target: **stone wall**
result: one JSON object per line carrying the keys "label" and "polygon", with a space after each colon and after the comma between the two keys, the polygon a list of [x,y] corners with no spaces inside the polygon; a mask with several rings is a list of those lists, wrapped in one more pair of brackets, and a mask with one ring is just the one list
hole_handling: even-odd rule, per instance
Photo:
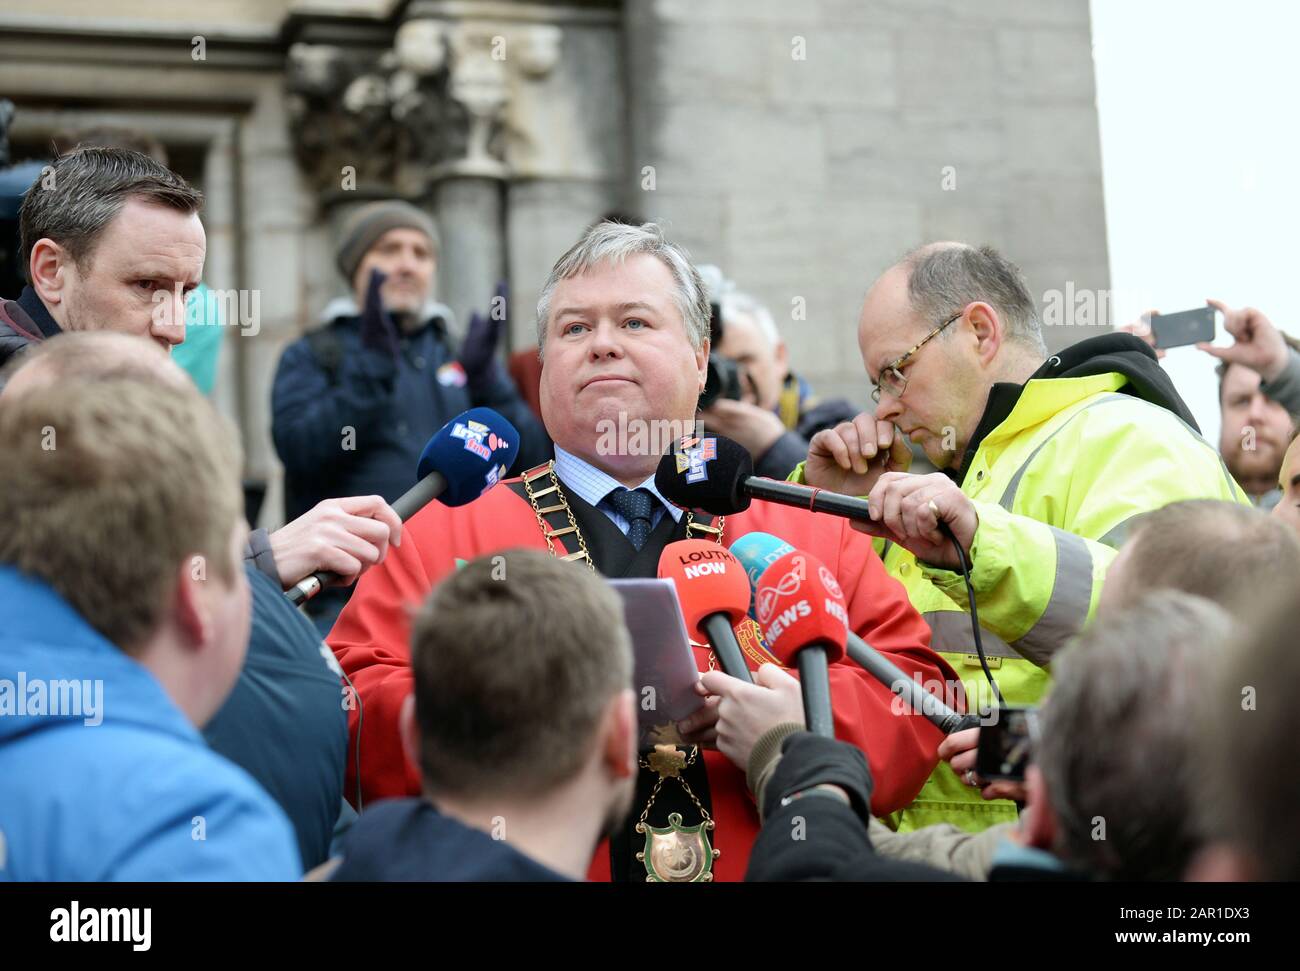
{"label": "stone wall", "polygon": [[[629,205],[647,217],[663,220],[699,261],[717,263],[741,286],[770,304],[797,366],[822,390],[865,403],[867,390],[854,335],[862,296],[876,275],[908,247],[944,238],[995,245],[1020,264],[1037,296],[1072,281],[1077,288],[1107,288],[1108,270],[1087,0],[1035,3],[940,0],[755,0],[723,4],[676,0],[625,0],[630,108],[630,150],[626,188]],[[1072,343],[1092,331],[1061,327],[1046,333],[1052,349]],[[654,191],[642,188],[645,166],[653,167]],[[802,300],[807,320],[791,318]]]}

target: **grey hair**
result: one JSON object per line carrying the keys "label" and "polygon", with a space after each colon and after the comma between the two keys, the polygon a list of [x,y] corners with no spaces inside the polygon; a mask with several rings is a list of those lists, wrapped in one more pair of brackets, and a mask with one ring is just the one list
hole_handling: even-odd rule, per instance
{"label": "grey hair", "polygon": [[1044,705],[1036,762],[1043,776],[1051,809],[1059,824],[1056,851],[1063,858],[1103,878],[1127,880],[1178,880],[1202,842],[1196,805],[1199,732],[1194,715],[1205,687],[1214,677],[1237,628],[1230,614],[1212,601],[1176,590],[1159,590],[1097,620],[1052,661],[1056,682]]}
{"label": "grey hair", "polygon": [[1005,327],[1008,338],[1045,356],[1047,352],[1037,307],[1020,269],[990,246],[973,247],[965,244],[939,244],[926,245],[910,251],[900,262],[909,269],[908,294],[912,307],[935,326],[973,301],[982,301],[994,307]]}
{"label": "grey hair", "polygon": [[748,317],[753,320],[766,341],[774,348],[781,343],[781,337],[771,313],[766,306],[754,297],[744,292],[731,290],[723,294],[720,302],[721,314],[724,327],[736,316]]}
{"label": "grey hair", "polygon": [[139,152],[121,148],[81,147],[59,157],[42,172],[25,194],[20,209],[20,257],[24,273],[28,275],[32,246],[45,237],[64,247],[80,269],[85,270],[86,262],[103,230],[118,215],[129,198],[141,198],[191,215],[202,208],[203,194],[156,160]]}
{"label": "grey hair", "polygon": [[560,281],[584,274],[603,260],[617,265],[632,256],[643,254],[654,256],[666,266],[674,281],[673,298],[693,347],[698,351],[710,337],[710,304],[702,279],[683,248],[667,241],[660,226],[652,222],[638,225],[603,220],[594,225],[557,261],[541,292],[537,310],[537,332],[539,355],[543,352],[553,294]]}

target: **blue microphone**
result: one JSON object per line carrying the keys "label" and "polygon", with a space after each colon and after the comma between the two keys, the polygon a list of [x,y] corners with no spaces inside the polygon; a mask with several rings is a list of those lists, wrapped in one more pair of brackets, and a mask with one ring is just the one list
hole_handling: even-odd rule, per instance
{"label": "blue microphone", "polygon": [[[850,629],[846,641],[846,656],[907,702],[912,709],[925,717],[946,734],[979,725],[979,716],[972,714],[962,715],[928,692]],[[757,532],[744,535],[732,544],[730,550],[745,569],[751,581],[751,615],[753,615],[757,579],[772,562],[794,549],[789,543],[769,533]]]}
{"label": "blue microphone", "polygon": [[755,532],[742,536],[731,545],[730,550],[743,567],[750,581],[751,593],[749,616],[757,621],[756,608],[756,590],[759,577],[774,562],[795,549],[792,545],[769,533]]}
{"label": "blue microphone", "polygon": [[[419,459],[416,484],[393,503],[392,508],[403,523],[435,498],[450,507],[466,505],[476,499],[504,478],[518,452],[519,434],[511,423],[490,408],[478,407],[461,413],[446,423],[427,443]],[[295,606],[315,596],[324,585],[339,579],[338,575],[328,571],[321,571],[304,579],[285,593],[286,598]]]}
{"label": "blue microphone", "polygon": [[[454,507],[468,504],[503,479],[518,453],[519,434],[512,424],[492,409],[477,406],[448,421],[427,443],[419,459],[416,477],[422,481],[434,473],[445,480],[443,489],[422,501],[411,510],[411,515],[436,495],[444,505]],[[394,503],[393,508],[403,520],[407,518],[400,507],[410,494],[409,492]]]}

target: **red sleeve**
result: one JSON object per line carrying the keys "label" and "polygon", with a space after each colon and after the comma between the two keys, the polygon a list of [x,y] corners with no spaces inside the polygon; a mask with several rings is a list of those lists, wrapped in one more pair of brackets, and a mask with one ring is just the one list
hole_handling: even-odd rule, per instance
{"label": "red sleeve", "polygon": [[418,794],[421,788],[418,768],[405,757],[398,726],[401,707],[414,687],[409,656],[409,636],[412,617],[438,577],[431,577],[420,552],[421,526],[429,522],[426,514],[438,512],[433,505],[405,525],[402,546],[390,547],[384,561],[365,572],[327,639],[358,698],[349,712],[349,733],[352,740],[346,770],[345,795],[356,804],[358,759],[360,767],[361,792],[366,803],[383,798]]}
{"label": "red sleeve", "polygon": [[[911,802],[937,764],[937,747],[943,736],[939,729],[905,705],[886,687],[847,658],[829,668],[836,736],[861,748],[867,756],[874,781],[872,812],[881,816],[900,809]],[[929,648],[930,630],[910,602],[903,585],[888,575],[868,537],[841,521],[839,561],[834,571],[846,594],[850,626],[866,642],[930,690],[956,676],[946,662]]]}

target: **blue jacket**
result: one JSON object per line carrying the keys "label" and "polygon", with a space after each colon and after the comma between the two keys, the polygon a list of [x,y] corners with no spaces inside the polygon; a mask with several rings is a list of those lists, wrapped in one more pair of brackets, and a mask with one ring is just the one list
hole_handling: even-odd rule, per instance
{"label": "blue jacket", "polygon": [[521,435],[520,454],[513,467],[516,473],[548,460],[551,450],[545,431],[499,364],[487,388],[470,389],[450,347],[442,317],[434,316],[419,330],[402,336],[399,359],[362,345],[358,315],[336,316],[326,327],[289,345],[280,359],[272,390],[272,435],[286,474],[286,519],[294,519],[325,498],[377,494],[390,503],[414,484],[419,457],[430,437],[451,418],[475,405],[493,408],[514,425]]}
{"label": "blue jacket", "polygon": [[[293,880],[301,875],[297,843],[284,813],[248,774],[212,751],[150,673],[95,631],[47,584],[0,565],[0,881]],[[68,687],[73,678],[83,687],[79,697]],[[58,681],[63,690],[48,691]]]}

